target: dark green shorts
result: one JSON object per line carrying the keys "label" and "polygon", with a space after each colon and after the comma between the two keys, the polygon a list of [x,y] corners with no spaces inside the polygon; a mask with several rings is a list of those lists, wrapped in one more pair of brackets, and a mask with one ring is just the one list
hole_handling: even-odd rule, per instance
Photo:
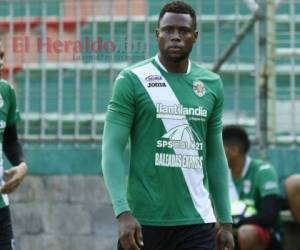
{"label": "dark green shorts", "polygon": [[12,227],[10,213],[9,207],[7,206],[8,207],[0,208],[0,250],[13,250],[15,249],[14,245],[14,241]]}

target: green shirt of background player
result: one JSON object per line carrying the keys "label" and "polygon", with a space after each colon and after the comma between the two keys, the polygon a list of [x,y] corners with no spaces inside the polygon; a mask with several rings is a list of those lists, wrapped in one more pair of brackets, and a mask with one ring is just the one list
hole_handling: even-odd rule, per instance
{"label": "green shirt of background player", "polygon": [[[27,166],[24,160],[22,148],[19,142],[17,134],[16,125],[19,115],[16,105],[16,98],[14,90],[10,84],[2,78],[2,74],[4,61],[4,49],[0,40],[0,141],[1,139],[0,148],[0,217],[1,221],[0,226],[0,249],[7,250],[14,250],[14,242],[10,218],[9,205],[7,195],[15,190],[19,186],[27,172]],[[13,167],[6,171],[3,168],[3,157],[2,155],[3,151]],[[7,178],[6,184],[3,180],[3,177]]]}
{"label": "green shirt of background player", "polygon": [[231,171],[232,183],[230,183],[230,195],[232,202],[243,200],[252,201],[258,213],[246,218],[242,218],[233,224],[237,229],[237,233],[238,245],[241,250],[281,249],[280,243],[275,236],[276,231],[275,229],[281,206],[281,198],[279,194],[279,187],[277,174],[275,168],[270,164],[258,159],[253,159],[247,154],[250,147],[250,142],[246,131],[241,127],[237,125],[229,125],[223,128],[223,140],[229,167]]}
{"label": "green shirt of background player", "polygon": [[[156,34],[159,50],[158,55],[122,71],[116,79],[112,96],[108,109],[103,136],[102,157],[103,174],[119,224],[119,249],[143,250],[176,249],[215,249],[216,236],[215,225],[215,213],[220,226],[217,235],[219,249],[232,249],[234,244],[231,232],[231,221],[228,191],[228,169],[222,142],[222,121],[223,95],[222,84],[219,76],[189,61],[189,55],[198,36],[195,11],[185,2],[173,2],[164,6],[160,14]],[[129,136],[131,140],[131,155],[127,189],[126,191],[123,155]]]}

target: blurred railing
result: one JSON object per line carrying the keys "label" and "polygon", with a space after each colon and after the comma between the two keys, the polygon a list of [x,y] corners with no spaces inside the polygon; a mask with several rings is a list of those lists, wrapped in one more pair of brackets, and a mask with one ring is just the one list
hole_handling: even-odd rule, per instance
{"label": "blurred railing", "polygon": [[[111,92],[114,79],[120,70],[130,64],[155,55],[157,48],[155,33],[159,11],[165,1],[127,0],[118,1],[100,0],[18,0],[6,1],[0,0],[0,35],[6,49],[6,65],[5,74],[7,79],[16,85],[19,106],[22,114],[21,135],[24,140],[97,140],[101,139],[106,108]],[[257,126],[259,105],[258,94],[258,83],[260,51],[259,23],[246,36],[240,45],[222,67],[221,74],[225,88],[225,123],[239,123],[245,125],[254,139],[258,136]],[[192,51],[192,58],[210,69],[228,44],[238,32],[243,24],[251,18],[252,13],[243,0],[196,0],[187,2],[192,4],[198,15],[199,40]],[[272,126],[272,132],[279,142],[284,134],[292,135],[294,141],[299,138],[300,128],[300,121],[296,114],[299,109],[300,84],[297,84],[300,70],[298,59],[287,59],[279,58],[274,69],[276,73],[276,110],[274,117],[276,126]],[[299,48],[300,0],[290,0],[281,2],[278,8],[276,18],[276,42],[278,48]]]}

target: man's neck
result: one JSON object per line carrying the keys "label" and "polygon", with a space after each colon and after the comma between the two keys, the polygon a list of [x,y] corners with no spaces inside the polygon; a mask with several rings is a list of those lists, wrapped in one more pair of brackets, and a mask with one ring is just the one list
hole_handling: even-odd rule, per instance
{"label": "man's neck", "polygon": [[158,56],[159,60],[163,66],[167,69],[168,72],[175,73],[186,73],[188,69],[189,63],[189,59],[187,58],[179,62],[172,62],[165,60],[161,54],[159,52]]}
{"label": "man's neck", "polygon": [[236,158],[236,161],[231,164],[231,171],[232,175],[234,178],[235,179],[239,179],[242,175],[246,162],[247,157],[245,156],[247,155],[242,155],[244,156],[240,156],[237,160]]}

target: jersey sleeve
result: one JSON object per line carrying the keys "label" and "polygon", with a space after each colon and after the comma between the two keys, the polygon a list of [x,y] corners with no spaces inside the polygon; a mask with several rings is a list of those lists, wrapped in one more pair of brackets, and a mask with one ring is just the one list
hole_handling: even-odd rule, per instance
{"label": "jersey sleeve", "polygon": [[258,171],[259,171],[257,177],[257,187],[262,198],[263,197],[273,194],[278,194],[280,193],[279,189],[278,180],[277,174],[273,166],[269,164],[263,164],[265,165],[261,165]]}
{"label": "jersey sleeve", "polygon": [[223,111],[224,99],[223,84],[221,79],[219,77],[216,84],[215,93],[215,102],[214,107],[211,114],[209,119],[208,122],[207,134],[217,134],[222,132],[222,121]]}
{"label": "jersey sleeve", "polygon": [[9,109],[7,117],[7,122],[6,120],[7,126],[15,125],[20,118],[19,110],[18,110],[16,102],[16,96],[15,91],[12,86],[9,85],[8,87],[9,89],[8,94],[9,92]]}
{"label": "jersey sleeve", "polygon": [[106,120],[113,123],[127,127],[131,127],[132,122],[134,117],[135,103],[134,96],[134,86],[132,81],[128,72],[123,71],[119,74],[114,83],[113,91],[112,92],[112,96],[108,106],[108,110],[106,116]]}
{"label": "jersey sleeve", "polygon": [[232,223],[229,194],[229,184],[228,186],[229,179],[229,169],[226,158],[222,141],[222,134],[214,134],[216,135],[211,135],[207,141],[207,152],[206,165],[207,173],[209,184],[210,195],[213,203],[215,212],[219,223],[224,224],[228,223]]}
{"label": "jersey sleeve", "polygon": [[130,211],[127,199],[126,192],[125,169],[125,163],[123,158],[125,149],[129,136],[130,128],[116,124],[106,121],[105,123],[103,136],[102,147],[102,167],[104,180],[107,188],[110,195],[114,210],[115,216],[117,216],[125,211]]}

